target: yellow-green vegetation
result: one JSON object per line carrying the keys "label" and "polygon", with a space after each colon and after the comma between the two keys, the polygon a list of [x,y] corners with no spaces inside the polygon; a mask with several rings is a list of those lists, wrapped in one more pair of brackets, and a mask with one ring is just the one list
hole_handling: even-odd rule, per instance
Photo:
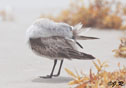
{"label": "yellow-green vegetation", "polygon": [[72,75],[73,81],[71,81],[67,84],[72,85],[76,88],[124,88],[126,81],[126,68],[124,65],[122,69],[119,62],[118,64],[119,70],[111,72],[107,72],[104,68],[106,68],[110,65],[107,64],[107,62],[103,62],[103,64],[98,58],[97,60],[97,64],[94,60],[93,63],[94,65],[97,70],[97,73],[93,73],[91,68],[89,74],[90,75],[87,75],[82,72],[79,73],[81,73],[81,77],[78,73],[77,71],[75,75],[72,71],[68,70],[70,69],[65,68],[66,71],[71,77]]}
{"label": "yellow-green vegetation", "polygon": [[[121,29],[125,30],[126,28],[126,19],[123,18],[126,16],[126,6],[124,5],[120,2],[113,2],[116,0],[93,0],[95,1],[89,0],[89,6],[85,6],[85,4],[83,0],[77,0],[75,1],[71,1],[70,5],[67,9],[63,10],[56,16],[52,16],[52,14],[50,15],[43,15],[43,14],[39,17],[43,18],[41,17],[47,17],[54,20],[58,22],[65,22],[71,25],[74,25],[80,22],[85,26],[83,27],[94,27],[104,29]],[[111,9],[116,8],[113,10]]]}
{"label": "yellow-green vegetation", "polygon": [[126,58],[126,38],[124,37],[120,39],[121,43],[118,48],[119,49],[114,49],[113,52],[115,52],[115,56],[118,57],[122,57]]}

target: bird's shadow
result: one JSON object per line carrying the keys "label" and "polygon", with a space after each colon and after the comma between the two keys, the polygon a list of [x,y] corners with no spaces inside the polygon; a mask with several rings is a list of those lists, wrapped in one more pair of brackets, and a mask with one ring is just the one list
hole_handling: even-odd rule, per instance
{"label": "bird's shadow", "polygon": [[38,78],[33,79],[32,82],[43,83],[66,83],[74,79],[71,78],[69,77],[57,77],[49,79],[46,79],[38,77]]}

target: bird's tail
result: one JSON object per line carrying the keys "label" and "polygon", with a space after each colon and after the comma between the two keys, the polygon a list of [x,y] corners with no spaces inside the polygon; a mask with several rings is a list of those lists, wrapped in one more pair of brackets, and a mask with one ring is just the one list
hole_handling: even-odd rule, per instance
{"label": "bird's tail", "polygon": [[78,35],[83,31],[82,27],[84,26],[80,23],[76,25],[73,27],[73,38],[76,40],[83,40],[96,39],[100,39],[96,37],[90,37]]}
{"label": "bird's tail", "polygon": [[71,58],[76,59],[89,60],[95,59],[95,57],[89,54],[88,54],[74,50],[69,50],[70,59]]}

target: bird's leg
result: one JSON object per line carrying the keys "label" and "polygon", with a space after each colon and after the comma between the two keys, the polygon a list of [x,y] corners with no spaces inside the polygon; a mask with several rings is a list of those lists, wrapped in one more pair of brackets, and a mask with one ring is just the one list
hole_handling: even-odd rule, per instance
{"label": "bird's leg", "polygon": [[83,49],[83,47],[80,43],[76,41],[76,43],[79,47]]}
{"label": "bird's leg", "polygon": [[50,75],[44,76],[40,76],[40,78],[52,78],[55,67],[57,63],[57,60],[54,60],[54,63],[53,68]]}
{"label": "bird's leg", "polygon": [[62,63],[63,65],[63,60],[61,60],[59,69],[57,74],[53,75],[55,77],[59,76],[61,71]]}

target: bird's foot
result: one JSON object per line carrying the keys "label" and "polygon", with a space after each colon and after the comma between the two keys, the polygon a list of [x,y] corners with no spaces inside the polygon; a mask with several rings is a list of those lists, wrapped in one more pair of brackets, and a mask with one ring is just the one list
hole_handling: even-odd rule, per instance
{"label": "bird's foot", "polygon": [[53,77],[50,75],[46,75],[48,76],[40,76],[40,78],[49,79]]}
{"label": "bird's foot", "polygon": [[40,78],[48,79],[54,77],[58,77],[59,75],[60,74],[56,74],[54,75],[50,75],[44,76],[40,76]]}
{"label": "bird's foot", "polygon": [[60,76],[58,75],[60,74],[56,74],[52,76],[57,77]]}

